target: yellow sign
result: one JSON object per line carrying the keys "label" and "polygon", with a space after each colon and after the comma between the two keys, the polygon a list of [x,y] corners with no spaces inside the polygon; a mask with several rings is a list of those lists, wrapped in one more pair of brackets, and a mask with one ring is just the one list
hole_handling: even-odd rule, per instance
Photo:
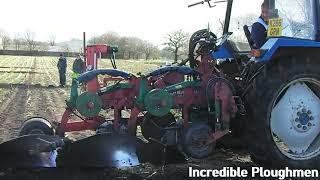
{"label": "yellow sign", "polygon": [[283,22],[282,18],[277,18],[273,19],[270,19],[269,22],[267,36],[270,37],[277,37],[282,36],[282,20]]}

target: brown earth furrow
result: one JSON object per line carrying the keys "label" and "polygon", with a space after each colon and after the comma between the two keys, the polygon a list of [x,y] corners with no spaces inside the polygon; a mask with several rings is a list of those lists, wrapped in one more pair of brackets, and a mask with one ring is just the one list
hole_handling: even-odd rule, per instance
{"label": "brown earth furrow", "polygon": [[0,108],[1,115],[0,116],[1,128],[2,137],[1,135],[1,140],[2,142],[7,140],[13,137],[13,134],[16,134],[20,127],[24,117],[25,107],[25,100],[26,94],[22,92],[17,88],[10,92],[10,94],[5,100],[2,104]]}
{"label": "brown earth furrow", "polygon": [[53,104],[53,109],[57,118],[57,119],[59,122],[64,112],[66,107],[65,102],[66,99],[67,101],[67,98],[65,94],[62,94],[60,89],[54,89],[49,91],[51,91],[50,95],[54,98],[51,99]]}

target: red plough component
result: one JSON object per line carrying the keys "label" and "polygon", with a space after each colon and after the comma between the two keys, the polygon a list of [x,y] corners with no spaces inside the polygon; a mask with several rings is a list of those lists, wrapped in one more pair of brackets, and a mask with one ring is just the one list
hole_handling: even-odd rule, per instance
{"label": "red plough component", "polygon": [[[200,77],[200,80],[184,81],[185,75],[183,72],[175,71],[164,71],[159,73],[155,73],[148,76],[137,77],[131,74],[129,78],[117,77],[108,77],[103,79],[102,84],[99,83],[97,76],[86,82],[86,88],[88,92],[98,93],[101,100],[103,109],[113,109],[113,117],[112,122],[114,130],[118,131],[122,117],[121,111],[125,109],[131,109],[130,116],[127,121],[126,126],[128,132],[133,135],[136,133],[137,122],[143,112],[148,111],[148,102],[143,102],[146,95],[153,89],[157,89],[166,91],[170,93],[170,97],[163,96],[164,100],[156,100],[160,103],[157,108],[161,111],[164,106],[169,106],[174,109],[182,109],[184,127],[187,128],[193,120],[190,116],[190,109],[196,107],[199,109],[208,109],[209,113],[208,120],[215,121],[214,129],[208,142],[213,142],[220,138],[229,132],[229,120],[235,116],[237,109],[233,95],[231,84],[214,68],[215,61],[208,55],[203,55],[197,62],[197,67],[192,71],[193,75]],[[75,109],[68,107],[63,116],[58,129],[61,134],[72,131],[91,130],[95,130],[107,121],[105,118],[99,115],[92,117],[87,117],[79,122],[70,122],[69,120],[71,115],[74,114]],[[110,46],[101,45],[87,46],[87,60],[86,65],[87,69],[96,68],[102,54],[108,53]],[[128,87],[122,87],[111,90],[103,89],[108,87],[109,82],[114,81],[125,82]],[[214,115],[215,119],[211,119]],[[169,101],[172,101],[171,106]],[[155,116],[158,116],[156,112]]]}

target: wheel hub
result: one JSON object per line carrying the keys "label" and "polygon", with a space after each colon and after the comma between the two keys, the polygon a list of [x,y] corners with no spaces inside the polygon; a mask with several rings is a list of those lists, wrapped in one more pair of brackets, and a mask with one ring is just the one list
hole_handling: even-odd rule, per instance
{"label": "wheel hub", "polygon": [[151,115],[159,117],[164,116],[169,113],[173,105],[173,99],[171,95],[165,90],[161,89],[156,89],[152,90],[145,96],[144,103],[146,109]]}
{"label": "wheel hub", "polygon": [[299,132],[304,132],[302,133],[309,131],[315,124],[312,122],[313,118],[311,110],[306,110],[308,109],[303,108],[296,113],[296,117],[293,119],[292,124],[295,130]]}
{"label": "wheel hub", "polygon": [[318,122],[320,119],[320,97],[319,99],[320,82],[313,79],[305,78],[301,78],[290,83],[280,91],[272,109],[270,120],[271,122],[271,129],[274,139],[274,141],[282,153],[291,159],[301,159],[299,160],[309,159],[320,154],[320,125]]}
{"label": "wheel hub", "polygon": [[77,98],[76,103],[76,108],[80,114],[87,118],[90,117],[94,117],[98,115],[102,108],[103,103],[99,95],[96,94],[91,92],[84,92]]}
{"label": "wheel hub", "polygon": [[200,152],[203,148],[204,150],[208,145],[208,135],[204,132],[197,132],[196,134],[195,132],[192,138],[192,143],[191,143],[195,149],[196,147]]}

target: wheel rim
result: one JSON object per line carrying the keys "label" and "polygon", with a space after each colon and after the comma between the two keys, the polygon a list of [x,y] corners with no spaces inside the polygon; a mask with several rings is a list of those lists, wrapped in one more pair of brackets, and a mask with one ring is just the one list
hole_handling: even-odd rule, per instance
{"label": "wheel rim", "polygon": [[289,83],[280,90],[274,101],[270,116],[270,127],[274,142],[282,154],[293,160],[308,160],[320,154],[320,85],[320,81],[312,78],[299,78]]}

